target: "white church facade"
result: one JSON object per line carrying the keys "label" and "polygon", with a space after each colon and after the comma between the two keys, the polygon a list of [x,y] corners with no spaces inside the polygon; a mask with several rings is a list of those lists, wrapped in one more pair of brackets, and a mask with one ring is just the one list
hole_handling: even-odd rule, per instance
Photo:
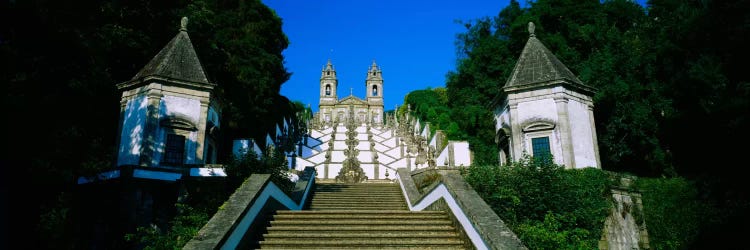
{"label": "white church facade", "polygon": [[365,81],[366,93],[366,97],[364,100],[357,97],[352,94],[339,100],[337,95],[338,85],[338,80],[335,68],[329,59],[326,65],[321,72],[320,85],[320,96],[318,110],[315,119],[318,122],[329,125],[338,121],[342,122],[348,119],[350,106],[354,108],[354,119],[359,122],[375,124],[382,124],[384,121],[383,84],[382,72],[374,60],[368,70]]}

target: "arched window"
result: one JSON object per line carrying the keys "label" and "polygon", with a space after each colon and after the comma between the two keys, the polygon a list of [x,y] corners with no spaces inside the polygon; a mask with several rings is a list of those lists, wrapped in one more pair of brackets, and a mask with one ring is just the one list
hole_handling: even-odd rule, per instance
{"label": "arched window", "polygon": [[498,157],[500,165],[505,165],[511,163],[510,150],[510,131],[508,127],[503,127],[497,131],[495,140],[498,146]]}
{"label": "arched window", "polygon": [[331,92],[331,90],[330,85],[326,85],[325,90],[325,94],[326,96],[330,96]]}
{"label": "arched window", "polygon": [[372,88],[372,95],[374,96],[378,96],[378,89],[377,85],[374,85]]}

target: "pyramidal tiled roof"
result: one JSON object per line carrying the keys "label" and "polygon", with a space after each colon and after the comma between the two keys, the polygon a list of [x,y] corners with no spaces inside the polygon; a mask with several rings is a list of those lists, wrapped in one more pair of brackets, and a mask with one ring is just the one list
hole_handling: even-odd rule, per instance
{"label": "pyramidal tiled roof", "polygon": [[529,28],[530,36],[513,70],[504,87],[505,89],[515,87],[523,87],[523,85],[530,85],[538,83],[544,83],[559,80],[566,80],[568,83],[584,85],[582,81],[575,76],[556,56],[539,41],[534,34],[534,27],[533,23],[529,23]]}
{"label": "pyramidal tiled roof", "polygon": [[187,18],[183,18],[182,22],[182,26],[178,34],[143,68],[130,80],[132,81],[151,76],[156,77],[165,78],[169,80],[175,80],[201,84],[213,85],[208,80],[188,35],[186,27],[187,22]]}

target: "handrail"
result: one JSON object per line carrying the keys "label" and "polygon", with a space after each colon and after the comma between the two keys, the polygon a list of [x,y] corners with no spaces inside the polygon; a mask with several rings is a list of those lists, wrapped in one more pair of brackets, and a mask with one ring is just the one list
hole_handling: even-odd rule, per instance
{"label": "handrail", "polygon": [[284,208],[291,210],[301,210],[305,206],[315,179],[315,169],[307,166],[296,185],[291,197],[285,193],[275,184],[270,180],[270,174],[253,174],[231,195],[227,201],[199,231],[182,249],[234,249],[243,244],[243,240],[253,224],[258,223],[257,219],[262,218],[261,213],[271,200],[274,200]]}
{"label": "handrail", "polygon": [[422,211],[442,198],[450,211],[446,211],[452,214],[476,249],[527,249],[520,240],[504,223],[474,190],[457,173],[445,172],[441,181],[426,193],[420,194],[412,178],[411,172],[405,168],[399,168],[396,175],[410,211]]}

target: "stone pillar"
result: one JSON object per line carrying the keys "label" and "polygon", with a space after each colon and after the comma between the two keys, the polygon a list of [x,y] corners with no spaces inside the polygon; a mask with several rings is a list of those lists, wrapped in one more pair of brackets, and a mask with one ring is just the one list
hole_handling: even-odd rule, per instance
{"label": "stone pillar", "polygon": [[562,151],[563,163],[568,168],[576,168],[575,162],[573,146],[572,139],[572,135],[570,127],[570,123],[568,105],[568,99],[563,97],[555,97],[554,100],[556,104],[558,120],[558,123],[560,135],[559,137]]}
{"label": "stone pillar", "polygon": [[154,163],[154,154],[156,151],[156,144],[158,136],[159,120],[159,108],[162,95],[160,90],[156,89],[149,89],[147,93],[147,109],[146,120],[144,129],[140,155],[139,164],[141,166],[151,167],[159,163]]}
{"label": "stone pillar", "polygon": [[593,111],[594,107],[590,102],[587,106],[588,110],[590,126],[591,130],[593,147],[594,147],[594,156],[596,159],[597,168],[602,168],[600,160],[599,152],[597,135],[596,131],[594,115]]}
{"label": "stone pillar", "polygon": [[115,146],[116,144],[116,150],[113,155],[112,162],[114,162],[116,167],[119,163],[119,155],[121,144],[122,138],[121,138],[123,131],[125,114],[128,101],[130,101],[126,98],[124,96],[121,100],[119,120],[116,139]]}
{"label": "stone pillar", "polygon": [[510,112],[511,132],[510,143],[511,147],[510,151],[512,160],[517,161],[523,157],[524,150],[523,145],[523,140],[518,113],[518,103],[509,103]]}
{"label": "stone pillar", "polygon": [[208,98],[201,98],[200,103],[200,111],[198,125],[196,143],[196,149],[195,164],[204,164],[204,153],[206,141],[206,133],[208,109],[210,101]]}
{"label": "stone pillar", "polygon": [[449,142],[448,147],[448,166],[450,167],[454,167],[455,165],[455,159],[454,144],[453,144]]}

